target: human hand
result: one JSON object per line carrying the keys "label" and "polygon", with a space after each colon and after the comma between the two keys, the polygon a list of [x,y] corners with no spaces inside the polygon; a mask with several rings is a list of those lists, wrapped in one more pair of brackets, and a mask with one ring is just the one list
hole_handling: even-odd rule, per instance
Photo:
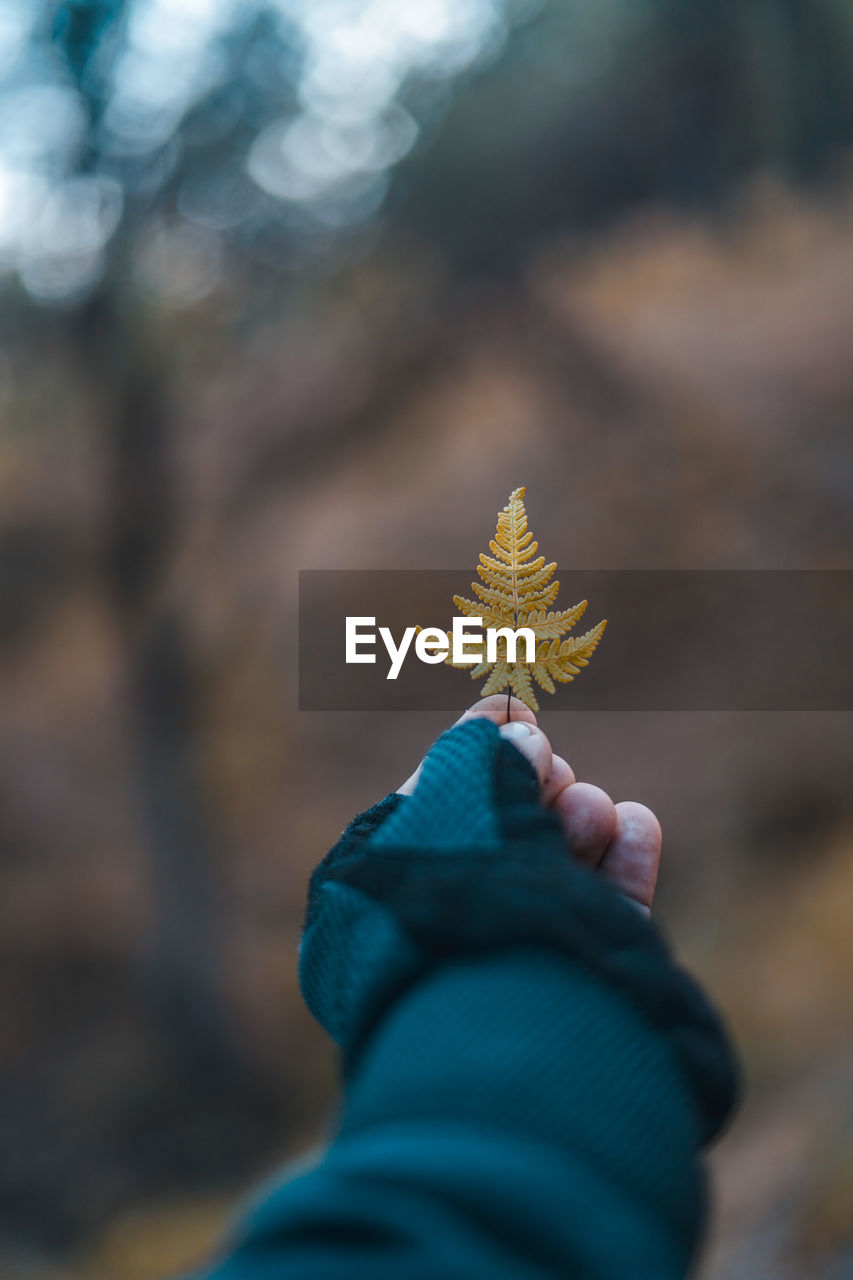
{"label": "human hand", "polygon": [[[652,903],[661,852],[662,834],[658,819],[648,807],[635,801],[614,802],[604,790],[590,783],[576,781],[574,770],[564,758],[554,753],[548,738],[537,725],[534,713],[518,699],[510,699],[510,718],[507,722],[507,698],[503,695],[496,695],[479,701],[461,716],[457,724],[476,718],[488,719],[498,726],[502,737],[509,741],[529,760],[539,777],[541,802],[558,816],[572,854],[581,863],[597,869],[625,895],[648,910]],[[422,764],[398,790],[398,794],[409,795],[414,791],[422,769]]]}

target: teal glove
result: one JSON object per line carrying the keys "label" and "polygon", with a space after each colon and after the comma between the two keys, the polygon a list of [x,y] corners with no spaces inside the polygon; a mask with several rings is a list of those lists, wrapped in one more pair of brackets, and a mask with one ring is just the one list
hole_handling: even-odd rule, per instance
{"label": "teal glove", "polygon": [[459,958],[533,947],[559,953],[617,991],[668,1044],[695,1109],[698,1144],[704,1144],[720,1130],[735,1101],[737,1078],[733,1057],[719,1020],[694,981],[675,964],[655,925],[601,877],[573,860],[558,818],[539,802],[539,783],[529,762],[487,719],[472,719],[443,733],[429,753],[413,796],[390,795],[354,820],[312,876],[300,960],[300,979],[306,1004],[342,1049],[345,1075],[351,1075],[371,1034],[400,995],[432,971]]}

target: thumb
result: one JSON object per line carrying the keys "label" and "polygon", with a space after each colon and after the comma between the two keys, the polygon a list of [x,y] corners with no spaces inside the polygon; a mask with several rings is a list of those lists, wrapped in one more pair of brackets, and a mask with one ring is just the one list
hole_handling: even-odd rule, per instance
{"label": "thumb", "polygon": [[498,730],[500,737],[514,746],[532,764],[542,787],[550,775],[552,762],[552,748],[546,735],[536,726],[523,721],[511,721],[500,726]]}

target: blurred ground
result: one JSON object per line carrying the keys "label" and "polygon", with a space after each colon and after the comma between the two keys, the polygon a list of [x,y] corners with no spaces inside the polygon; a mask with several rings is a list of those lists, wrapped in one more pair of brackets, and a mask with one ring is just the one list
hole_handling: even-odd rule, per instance
{"label": "blurred ground", "polygon": [[[5,393],[1,480],[4,527],[23,530],[17,559],[39,571],[10,585],[20,593],[2,638],[2,817],[7,838],[0,873],[3,968],[3,1164],[23,1222],[39,1222],[45,1253],[72,1245],[76,1261],[41,1265],[31,1238],[3,1257],[3,1275],[100,1280],[162,1275],[207,1248],[247,1181],[319,1132],[333,1092],[330,1051],[299,1005],[293,971],[306,874],[353,812],[397,784],[442,725],[433,715],[301,715],[295,710],[294,611],[298,568],[464,565],[510,487],[525,482],[534,531],[562,562],[593,567],[834,567],[849,563],[852,477],[848,444],[853,383],[853,197],[825,204],[757,185],[722,229],[652,212],[582,254],[557,241],[545,247],[517,289],[446,297],[395,261],[359,268],[315,300],[311,314],[272,322],[232,361],[223,336],[234,317],[202,307],[180,329],[149,315],[151,339],[173,350],[172,400],[184,496],[178,554],[161,590],[186,626],[192,660],[196,733],[188,766],[199,781],[214,834],[227,1013],[264,1088],[264,1139],[245,1093],[217,1127],[186,1063],[176,1060],[146,1001],[145,963],[159,892],[145,855],[127,705],[125,644],[97,575],[96,532],[103,496],[97,411],[78,394],[61,346]],[[666,839],[660,914],[666,928],[727,1011],[744,1054],[750,1087],[745,1108],[714,1159],[719,1202],[705,1280],[842,1276],[853,1258],[848,1211],[853,1183],[853,1025],[850,1004],[853,819],[849,806],[850,717],[839,714],[575,715],[543,711],[540,720],[583,777],[650,802],[662,816]],[[268,433],[297,433],[307,405],[336,447],[282,472],[242,503],[239,490]],[[403,315],[409,352],[392,393],[372,402],[374,379],[386,381]],[[360,404],[370,404],[371,431],[351,449],[346,434]],[[677,664],[678,636],[662,636]]]}

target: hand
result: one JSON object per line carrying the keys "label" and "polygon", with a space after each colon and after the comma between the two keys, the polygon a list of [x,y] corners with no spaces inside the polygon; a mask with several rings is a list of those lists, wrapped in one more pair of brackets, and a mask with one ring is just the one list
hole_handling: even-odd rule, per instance
{"label": "hand", "polygon": [[[579,861],[597,869],[625,895],[648,909],[652,902],[661,852],[662,837],[660,824],[652,811],[638,802],[624,801],[615,804],[605,791],[590,783],[576,781],[574,772],[566,760],[553,752],[550,742],[537,725],[534,713],[518,699],[511,698],[510,720],[507,724],[507,700],[505,695],[495,695],[475,703],[456,723],[461,723],[476,717],[486,717],[498,726],[499,730],[531,763],[539,777],[542,803],[558,815],[573,854]],[[421,771],[421,765],[397,791],[406,796],[414,791]]]}

